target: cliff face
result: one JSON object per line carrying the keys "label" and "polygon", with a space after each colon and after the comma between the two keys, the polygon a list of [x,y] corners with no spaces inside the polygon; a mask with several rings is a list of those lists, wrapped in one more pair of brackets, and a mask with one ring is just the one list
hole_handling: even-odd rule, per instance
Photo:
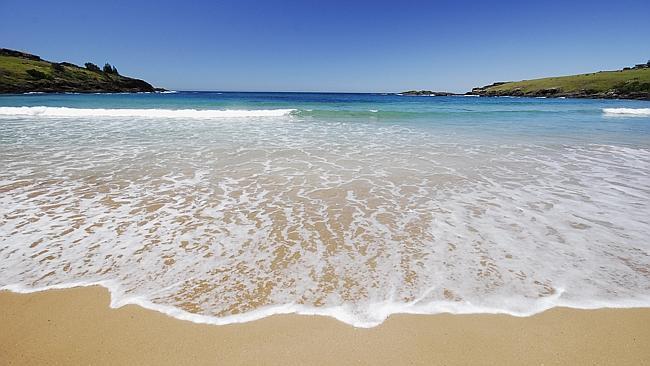
{"label": "cliff face", "polygon": [[0,93],[51,92],[80,92],[84,93],[99,92],[151,92],[157,90],[150,84],[142,80],[127,77],[114,73],[107,73],[100,70],[93,71],[67,62],[57,63],[43,60],[38,56],[18,51],[2,48],[0,52]]}
{"label": "cliff face", "polygon": [[624,99],[633,99],[650,100],[650,65],[641,64],[634,67],[616,71],[605,71],[587,74],[559,77],[554,77],[514,82],[499,82],[487,86],[475,88],[467,94],[471,95],[492,96],[552,97]]}

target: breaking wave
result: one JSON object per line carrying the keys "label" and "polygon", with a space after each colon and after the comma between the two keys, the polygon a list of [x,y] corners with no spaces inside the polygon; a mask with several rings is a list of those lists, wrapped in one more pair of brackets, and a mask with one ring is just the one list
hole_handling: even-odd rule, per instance
{"label": "breaking wave", "polygon": [[616,115],[637,116],[650,116],[650,108],[604,108],[603,111],[605,115]]}
{"label": "breaking wave", "polygon": [[130,117],[153,118],[197,118],[204,119],[217,118],[250,117],[276,117],[285,116],[295,111],[294,109],[270,109],[248,110],[208,110],[186,109],[115,109],[54,107],[39,106],[35,107],[0,107],[0,116],[57,117]]}

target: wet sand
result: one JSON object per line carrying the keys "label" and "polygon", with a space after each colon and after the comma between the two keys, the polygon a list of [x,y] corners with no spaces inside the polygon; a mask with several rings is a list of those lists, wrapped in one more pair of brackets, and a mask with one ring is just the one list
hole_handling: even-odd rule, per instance
{"label": "wet sand", "polygon": [[270,365],[348,365],[453,365],[470,364],[499,365],[639,365],[650,364],[650,308],[586,310],[558,308],[531,317],[521,318],[503,315],[395,315],[381,325],[370,329],[359,329],[326,317],[288,315],[274,316],[253,322],[223,326],[203,325],[177,320],[162,314],[131,305],[116,309],[109,308],[109,293],[100,286],[24,294],[0,291],[0,365],[32,365],[37,364],[60,365],[84,364],[101,365],[202,365],[206,364],[225,365],[253,364]]}

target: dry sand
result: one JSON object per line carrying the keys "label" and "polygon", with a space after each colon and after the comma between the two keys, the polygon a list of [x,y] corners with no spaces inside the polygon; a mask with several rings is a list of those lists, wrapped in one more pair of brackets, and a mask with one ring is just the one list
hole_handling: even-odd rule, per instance
{"label": "dry sand", "polygon": [[109,293],[99,286],[28,294],[0,292],[0,365],[201,365],[205,364],[224,365],[334,365],[357,364],[380,365],[557,365],[650,365],[650,308],[632,309],[577,310],[561,308],[554,309],[532,317],[520,318],[503,315],[406,315],[393,316],[380,326],[370,329],[358,329],[326,317],[288,315],[270,317],[255,322],[223,326],[201,325],[174,319],[159,313],[131,305],[116,309],[109,309]]}

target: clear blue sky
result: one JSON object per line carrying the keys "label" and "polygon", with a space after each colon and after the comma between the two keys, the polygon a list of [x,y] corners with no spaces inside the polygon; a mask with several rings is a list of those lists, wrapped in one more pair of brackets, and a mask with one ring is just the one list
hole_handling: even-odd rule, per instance
{"label": "clear blue sky", "polygon": [[140,1],[46,1],[0,0],[0,46],[28,51],[54,61],[112,63],[124,74],[142,78],[158,86],[181,90],[309,91],[396,91],[419,88],[460,92],[495,81],[520,79],[612,69],[647,61],[650,57],[650,1],[406,1],[343,1],[333,0],[311,1]]}

